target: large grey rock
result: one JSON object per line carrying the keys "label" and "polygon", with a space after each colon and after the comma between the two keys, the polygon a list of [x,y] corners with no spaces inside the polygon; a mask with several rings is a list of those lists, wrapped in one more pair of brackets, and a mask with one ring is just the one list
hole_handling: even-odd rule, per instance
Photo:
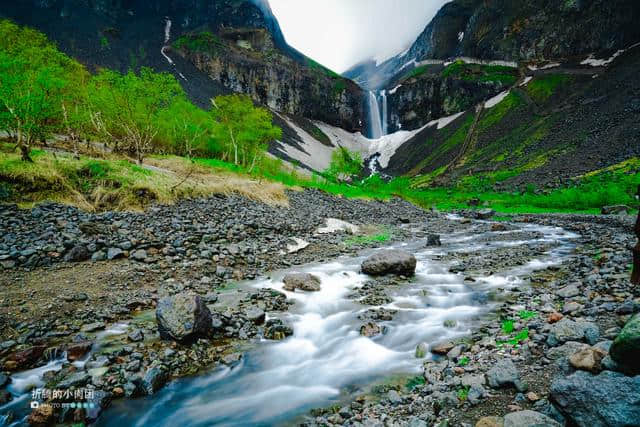
{"label": "large grey rock", "polygon": [[615,339],[609,350],[612,359],[627,373],[635,375],[640,374],[640,314],[637,314],[629,320],[622,330]]}
{"label": "large grey rock", "polygon": [[487,373],[488,384],[493,388],[501,388],[513,386],[519,391],[523,391],[526,389],[520,380],[518,371],[516,367],[510,359],[505,358],[497,362]]}
{"label": "large grey rock", "polygon": [[552,419],[547,416],[537,412],[529,410],[523,410],[525,411],[514,412],[509,414],[504,417],[504,427],[561,427],[561,424]]}
{"label": "large grey rock", "polygon": [[291,273],[286,275],[283,279],[284,284],[283,289],[294,292],[297,288],[304,291],[315,292],[320,291],[320,287],[321,281],[318,277],[312,274],[306,273]]}
{"label": "large grey rock", "polygon": [[579,427],[591,427],[602,426],[621,427],[636,426],[640,425],[640,376],[632,377],[625,376],[617,372],[605,371],[596,376],[584,371],[578,371],[567,377],[556,377],[551,386],[551,399],[567,418],[571,420]]}
{"label": "large grey rock", "polygon": [[599,328],[594,323],[582,321],[574,321],[568,318],[564,318],[553,325],[547,340],[547,344],[552,347],[569,341],[583,341],[593,345],[597,343],[600,335]]}
{"label": "large grey rock", "polygon": [[212,324],[211,313],[199,296],[188,292],[186,292],[163,298],[159,301],[156,310],[156,318],[161,339],[173,340],[183,342],[187,342],[199,337],[206,337],[211,333]]}
{"label": "large grey rock", "polygon": [[362,263],[361,268],[363,273],[371,275],[400,274],[398,275],[412,276],[415,272],[417,262],[414,256],[402,250],[385,250],[377,252],[368,258]]}
{"label": "large grey rock", "polygon": [[147,370],[142,380],[142,385],[146,392],[150,395],[155,393],[165,385],[169,379],[169,375],[167,371],[161,367],[157,366],[151,368]]}

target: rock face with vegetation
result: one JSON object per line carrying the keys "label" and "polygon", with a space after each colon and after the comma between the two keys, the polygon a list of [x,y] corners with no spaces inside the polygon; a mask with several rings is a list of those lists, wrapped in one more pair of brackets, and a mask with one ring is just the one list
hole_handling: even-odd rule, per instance
{"label": "rock face with vegetation", "polygon": [[390,83],[388,87],[395,87],[387,94],[389,117],[389,128],[395,130],[399,129],[410,130],[419,128],[433,120],[438,119],[473,108],[478,104],[498,94],[513,85],[517,79],[517,69],[507,67],[474,65],[457,62],[445,67],[441,65],[425,65],[412,71],[397,81]]}
{"label": "rock face with vegetation", "polygon": [[353,132],[362,130],[363,117],[363,92],[357,85],[309,59],[296,60],[284,54],[275,44],[269,32],[263,29],[225,28],[216,35],[209,33],[196,33],[183,36],[174,43],[174,48],[182,55],[213,80],[232,91],[248,94],[255,102],[268,106],[275,111],[325,122]]}
{"label": "rock face with vegetation", "polygon": [[26,1],[0,11],[0,15],[41,30],[59,44],[62,51],[93,67],[106,67],[123,71],[148,66],[158,71],[169,71],[175,75],[191,99],[202,106],[208,106],[211,96],[233,92],[246,93],[256,102],[280,112],[321,120],[354,131],[362,129],[363,120],[362,91],[353,83],[315,63],[286,44],[278,23],[266,2],[224,0],[220,1],[191,0],[177,4],[168,0],[136,1],[130,2],[48,2]]}

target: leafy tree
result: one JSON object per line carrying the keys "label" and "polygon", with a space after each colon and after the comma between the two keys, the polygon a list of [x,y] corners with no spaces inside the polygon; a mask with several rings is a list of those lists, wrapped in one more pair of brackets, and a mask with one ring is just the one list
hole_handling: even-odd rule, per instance
{"label": "leafy tree", "polygon": [[54,45],[48,42],[45,36],[36,31],[18,26],[7,21],[0,21],[0,129],[4,130],[12,136],[21,152],[23,160],[30,160],[29,153],[32,143],[38,139],[43,140],[61,125],[63,115],[62,110],[63,103],[75,97],[77,92],[75,82],[84,78],[87,74],[83,67],[57,50]]}
{"label": "leafy tree", "polygon": [[[163,112],[171,107],[175,102],[186,102],[186,98],[182,89],[173,75],[166,73],[154,73],[151,69],[143,67],[138,75],[133,70],[124,75],[113,71],[104,70],[92,79],[89,89],[89,100],[91,111],[91,121],[97,133],[111,143],[115,151],[123,150],[135,155],[138,163],[142,163],[144,156],[152,149],[154,140],[159,131],[158,123]],[[119,145],[120,140],[124,145]]]}
{"label": "leafy tree", "polygon": [[207,154],[208,148],[208,143],[211,137],[213,122],[209,113],[195,106],[190,102],[185,99],[179,99],[167,108],[161,111],[158,116],[158,124],[160,137],[172,152],[188,157],[192,157],[195,152]]}
{"label": "leafy tree", "polygon": [[326,175],[337,181],[348,180],[357,175],[361,172],[363,165],[363,161],[361,156],[359,153],[351,151],[343,147],[341,147],[333,151],[329,168],[325,172]]}
{"label": "leafy tree", "polygon": [[265,154],[267,147],[267,143],[282,136],[282,130],[272,124],[272,117],[269,111],[260,107],[256,107],[247,95],[237,95],[219,96],[212,100],[213,107],[211,113],[215,121],[214,135],[221,144],[223,151],[223,160],[233,160],[234,164],[248,167],[251,172],[258,161]]}

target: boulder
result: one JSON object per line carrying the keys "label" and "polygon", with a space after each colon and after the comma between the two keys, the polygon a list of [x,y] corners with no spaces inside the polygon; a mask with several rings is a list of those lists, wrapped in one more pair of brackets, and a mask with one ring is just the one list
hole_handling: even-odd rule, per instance
{"label": "boulder", "polygon": [[611,357],[625,372],[634,375],[640,374],[640,314],[637,314],[628,321],[622,330],[615,339],[609,350]]}
{"label": "boulder", "polygon": [[599,328],[594,323],[581,321],[574,321],[567,318],[564,318],[553,325],[547,340],[547,344],[552,347],[568,341],[584,341],[592,345],[598,341],[600,335]]}
{"label": "boulder", "polygon": [[561,424],[541,413],[529,410],[525,410],[523,411],[515,412],[508,414],[504,417],[504,427],[561,427]]}
{"label": "boulder", "polygon": [[415,357],[418,358],[425,358],[427,354],[428,350],[428,344],[425,342],[421,342],[421,343],[417,345],[415,352]]}
{"label": "boulder", "polygon": [[610,206],[603,206],[601,209],[601,214],[604,215],[610,215],[627,214],[630,209],[628,206],[624,205],[614,205]]}
{"label": "boulder", "polygon": [[314,292],[320,291],[320,287],[321,281],[317,276],[307,273],[291,273],[286,275],[283,279],[284,284],[283,289],[293,292],[297,289],[299,289],[303,291]]}
{"label": "boulder", "polygon": [[88,260],[91,256],[91,254],[85,245],[80,244],[73,247],[66,253],[64,257],[64,261],[69,262],[79,262]]}
{"label": "boulder", "polygon": [[140,262],[143,262],[147,260],[147,254],[146,250],[142,249],[139,249],[134,251],[130,254],[130,258]]}
{"label": "boulder", "polygon": [[518,371],[511,359],[506,358],[500,360],[488,371],[487,376],[489,386],[493,388],[503,388],[512,386],[522,393],[526,388],[520,380]]}
{"label": "boulder", "polygon": [[156,318],[161,339],[183,342],[189,342],[199,337],[207,337],[211,333],[212,325],[211,313],[199,296],[188,292],[178,294],[162,298],[158,303],[156,310]]}
{"label": "boulder", "polygon": [[389,274],[395,274],[409,276],[414,275],[417,262],[414,256],[402,250],[383,250],[375,253],[364,261],[361,266],[362,272],[366,274],[375,276]]}
{"label": "boulder", "polygon": [[551,400],[566,417],[579,427],[608,426],[627,426],[636,425],[640,417],[640,376],[628,377],[616,372],[604,371],[597,376],[584,371],[577,371],[568,377],[560,376],[555,378],[551,386]]}
{"label": "boulder", "polygon": [[444,342],[446,343],[441,343],[434,346],[431,352],[438,355],[445,355],[455,347],[454,343],[448,342]]}
{"label": "boulder", "polygon": [[24,370],[34,366],[43,355],[46,349],[46,346],[34,346],[24,350],[12,353],[5,360],[4,368],[9,371]]}
{"label": "boulder", "polygon": [[29,425],[34,426],[45,426],[52,425],[55,419],[54,411],[52,405],[42,405],[32,410],[28,417],[27,421]]}
{"label": "boulder", "polygon": [[595,347],[587,347],[576,352],[569,357],[569,362],[575,369],[589,371],[595,373],[602,371],[602,361],[607,354],[602,349]]}
{"label": "boulder", "polygon": [[69,345],[66,350],[67,358],[68,361],[74,361],[79,360],[87,354],[91,348],[93,343],[89,341],[83,341],[75,343]]}

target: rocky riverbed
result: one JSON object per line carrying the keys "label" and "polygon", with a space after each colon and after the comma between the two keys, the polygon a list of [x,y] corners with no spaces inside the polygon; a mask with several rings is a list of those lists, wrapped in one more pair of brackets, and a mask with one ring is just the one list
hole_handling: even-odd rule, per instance
{"label": "rocky riverbed", "polygon": [[[481,418],[532,409],[559,422],[599,425],[597,420],[610,419],[616,402],[594,408],[584,402],[611,394],[624,403],[624,387],[605,388],[617,383],[634,387],[633,378],[616,372],[626,370],[605,354],[627,320],[640,309],[640,293],[628,283],[632,218],[546,215],[515,217],[508,223],[475,220],[475,212],[461,212],[459,217],[421,210],[403,201],[378,202],[341,199],[317,191],[289,192],[290,207],[272,207],[235,196],[186,201],[174,206],[157,206],[144,213],[86,213],[64,206],[47,204],[28,211],[5,205],[0,208],[0,260],[2,266],[0,311],[1,337],[0,413],[4,422],[44,424],[57,420],[92,421],[111,400],[154,394],[174,378],[238,364],[244,353],[263,338],[280,340],[296,332],[278,316],[299,304],[284,288],[244,286],[247,281],[264,280],[273,271],[355,255],[364,248],[411,240],[435,249],[428,259],[445,266],[471,289],[478,278],[533,265],[561,243],[554,237],[544,239],[537,226],[561,227],[577,234],[568,253],[558,254],[560,262],[536,267],[516,286],[498,287],[480,296],[495,310],[475,319],[470,332],[450,342],[426,342],[415,354],[426,359],[420,373],[403,381],[383,381],[327,409],[318,409],[298,420],[301,424],[426,425],[447,422],[451,425],[475,425]],[[412,287],[409,276],[373,277],[345,297],[367,308],[359,316],[363,334],[377,340],[403,307],[389,309],[393,287]],[[155,317],[159,301],[178,295],[191,295],[211,312],[211,327],[186,339],[162,332]],[[60,411],[34,410],[27,420],[29,399],[23,394],[33,387],[93,389],[93,408]],[[539,415],[523,413],[502,419],[483,420],[484,425],[515,425],[512,419]],[[353,238],[357,235],[385,235],[385,239]],[[33,370],[45,365],[52,367],[43,375]],[[634,401],[622,416],[634,416]],[[572,356],[583,350],[582,360]],[[446,327],[457,328],[452,320]]]}

